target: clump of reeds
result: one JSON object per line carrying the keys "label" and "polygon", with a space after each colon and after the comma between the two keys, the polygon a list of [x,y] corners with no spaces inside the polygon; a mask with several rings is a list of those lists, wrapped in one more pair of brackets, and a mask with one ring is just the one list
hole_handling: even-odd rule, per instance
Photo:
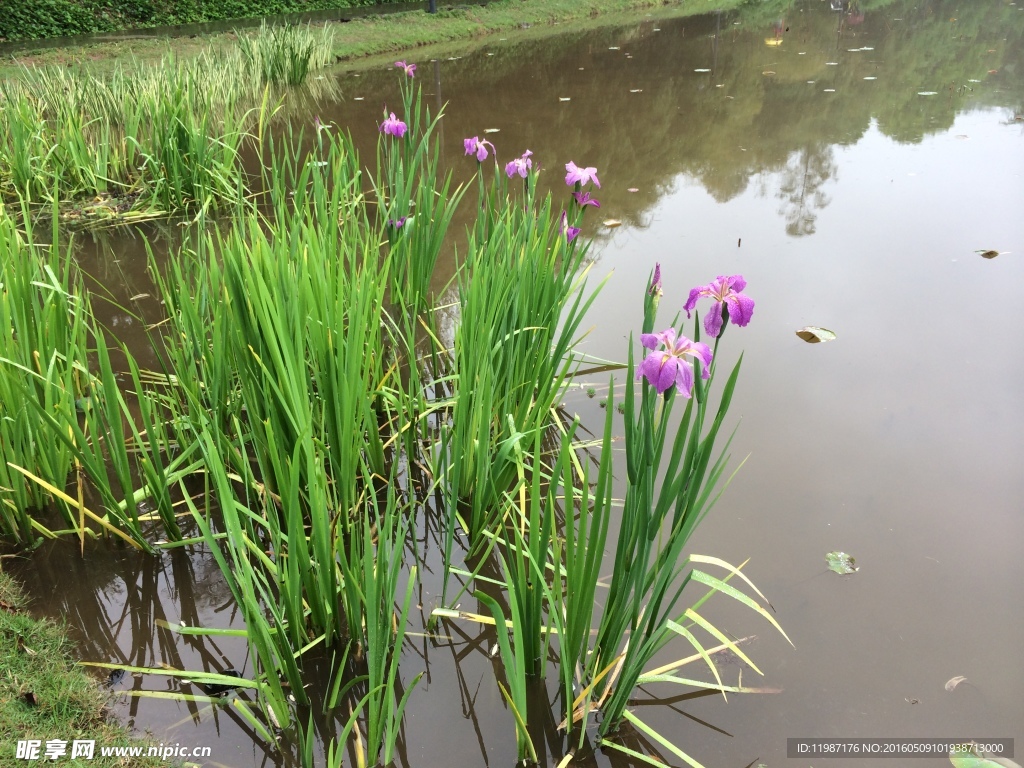
{"label": "clump of reeds", "polygon": [[297,26],[275,27],[264,25],[256,35],[240,35],[235,49],[205,52],[193,60],[182,61],[169,54],[154,66],[119,67],[107,76],[94,75],[84,68],[24,68],[19,76],[0,82],[0,197],[47,202],[101,198],[108,218],[136,211],[136,216],[238,206],[253,192],[241,158],[243,147],[261,147],[259,131],[273,111],[267,88],[304,83],[309,73],[333,61],[331,30]]}
{"label": "clump of reeds", "polygon": [[[741,649],[697,611],[712,594],[730,596],[779,626],[759,602],[729,582],[738,579],[760,596],[741,570],[715,558],[685,554],[686,543],[726,482],[729,439],[720,439],[739,376],[738,361],[716,396],[718,340],[735,305],[734,324],[745,325],[753,304],[732,289],[738,275],[695,290],[685,308],[702,296],[717,298],[714,348],[681,337],[683,327],[653,335],[661,286],[656,276],[644,300],[643,361],[636,366],[629,348],[623,406],[625,471],[615,463],[612,397],[601,434],[585,444],[556,407],[581,361],[574,351],[589,304],[587,248],[577,239],[583,211],[595,202],[580,187],[597,176],[595,169],[567,165],[575,203],[560,213],[550,197],[538,201],[528,152],[504,170],[524,177],[523,195],[512,194],[499,170],[486,182],[481,160],[478,203],[456,275],[458,324],[448,349],[438,334],[430,279],[462,195],[439,170],[432,121],[407,82],[404,116],[385,115],[369,200],[359,159],[347,138],[318,123],[312,152],[301,150],[302,131],[266,145],[270,162],[262,170],[271,205],[239,209],[230,228],[205,232],[155,272],[167,315],[155,346],[163,371],[143,373],[125,349],[131,392],[120,391],[106,342],[68,260],[52,262],[0,212],[0,316],[13,329],[0,340],[0,436],[6,461],[0,469],[0,535],[24,538],[44,530],[31,509],[56,499],[71,530],[82,536],[96,526],[148,549],[146,523],[152,520],[168,538],[182,538],[176,507],[186,509],[200,541],[212,552],[244,617],[256,672],[249,681],[263,717],[238,697],[233,704],[268,741],[276,728],[300,727],[295,708],[305,707],[304,654],[320,644],[341,652],[327,707],[350,703],[341,738],[355,731],[361,763],[390,762],[414,681],[402,686],[399,658],[418,569],[405,566],[406,538],[431,491],[440,499],[446,586],[463,533],[473,573],[458,569],[491,616],[474,618],[494,625],[506,679],[499,686],[512,712],[520,759],[537,760],[528,724],[546,713],[529,712],[528,684],[546,675],[556,652],[564,728],[583,736],[595,711],[601,743],[629,752],[611,737],[626,720],[692,764],[693,760],[625,709],[637,685],[658,682],[736,692],[753,689],[725,684],[709,658],[714,649]],[[133,161],[168,169],[178,148],[189,147],[194,91],[185,86],[164,106],[175,111],[166,145],[153,156],[134,148]],[[204,171],[184,166],[152,183],[169,205],[231,180],[213,158]],[[653,656],[678,638],[691,646],[716,678],[712,684],[674,674],[687,659],[651,670]],[[606,599],[599,597],[611,522],[616,469],[625,488]],[[75,467],[103,502],[102,516],[87,509],[81,479],[75,497],[64,489]],[[432,481],[429,489],[414,489],[409,468],[415,465]],[[223,167],[236,162],[237,147],[218,145]],[[139,513],[143,496],[156,500],[157,519]],[[190,474],[203,479],[201,494],[185,486]],[[693,583],[708,589],[694,601],[684,589]],[[723,569],[724,579],[700,571],[699,564]],[[19,169],[30,188],[37,166]],[[489,563],[501,579],[477,577]],[[442,606],[435,616],[460,616]],[[29,130],[16,141],[38,141]]]}

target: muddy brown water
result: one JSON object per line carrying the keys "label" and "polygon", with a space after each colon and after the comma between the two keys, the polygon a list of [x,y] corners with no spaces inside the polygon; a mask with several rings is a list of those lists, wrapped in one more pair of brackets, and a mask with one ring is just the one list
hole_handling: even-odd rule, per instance
{"label": "muddy brown water", "polygon": [[[664,271],[663,326],[667,326],[692,287],[721,274],[743,273],[757,306],[748,328],[730,328],[721,346],[726,359],[746,354],[732,415],[740,421],[732,456],[747,461],[694,538],[690,549],[740,563],[770,599],[794,649],[748,611],[720,604],[710,616],[738,636],[758,634],[747,650],[766,677],[724,656],[719,666],[725,679],[783,689],[773,694],[722,697],[655,687],[638,694],[635,712],[706,766],[862,766],[863,759],[786,759],[786,737],[1012,737],[1024,749],[1024,388],[1024,301],[1024,3],[873,2],[871,10],[831,12],[825,2],[796,2],[781,15],[763,4],[749,12],[636,23],[527,41],[512,35],[419,64],[418,79],[431,103],[448,104],[441,128],[447,163],[465,181],[477,165],[463,155],[462,138],[487,133],[503,163],[529,148],[558,196],[565,161],[598,168],[602,209],[587,215],[597,276],[615,271],[596,306],[584,351],[605,359],[624,359],[628,334],[640,329],[643,288],[656,261]],[[68,620],[87,660],[211,670],[252,670],[242,641],[183,639],[154,623],[239,627],[240,618],[211,557],[200,551],[173,551],[154,559],[94,548],[83,562],[72,545],[55,545],[9,567],[25,580],[39,611]],[[514,765],[514,728],[496,683],[491,634],[454,622],[436,639],[411,635],[402,651],[402,680],[426,673],[408,704],[397,762],[410,768]],[[159,742],[211,746],[210,766],[294,765],[294,746],[268,747],[231,711],[122,694],[127,690],[176,690],[165,678],[129,675],[117,685],[117,712]],[[173,225],[80,238],[81,259],[120,302],[148,290],[143,242],[165,249],[177,239]],[[369,158],[383,106],[399,104],[395,69],[374,66],[334,72],[344,98],[315,106],[320,120],[346,127]],[[429,555],[411,629],[419,633],[437,598],[439,563]],[[596,379],[597,398],[573,391],[564,405],[591,426],[601,424],[604,379]],[[538,721],[534,733],[545,766],[556,763],[567,747],[550,722]],[[136,348],[145,349],[139,321],[109,306],[103,319]],[[861,570],[844,578],[826,570],[825,554],[834,549],[854,554]],[[811,346],[793,334],[807,324],[832,328],[838,340]],[[632,766],[624,755],[597,752],[583,763]],[[420,552],[438,535],[428,520],[419,527]],[[626,742],[645,752],[655,747],[634,734]],[[948,765],[947,758],[922,758],[914,766]],[[959,674],[968,679],[950,692],[943,685]],[[987,261],[978,249],[1006,252]]]}

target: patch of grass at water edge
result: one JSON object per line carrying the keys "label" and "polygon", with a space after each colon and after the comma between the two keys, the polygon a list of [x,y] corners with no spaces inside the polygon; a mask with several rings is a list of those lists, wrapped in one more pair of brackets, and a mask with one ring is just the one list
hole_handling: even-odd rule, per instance
{"label": "patch of grass at water edge", "polygon": [[[88,765],[109,767],[127,765],[127,758],[103,757],[99,755],[99,745],[121,746],[130,744],[132,737],[127,729],[109,720],[105,707],[105,697],[96,682],[71,662],[72,646],[63,628],[49,620],[37,620],[24,611],[26,600],[17,584],[6,574],[0,573],[0,656],[3,660],[3,673],[0,677],[0,766],[23,766],[27,762],[16,758],[17,741],[22,739],[63,740],[69,743],[74,739],[96,740],[96,756]],[[166,764],[155,758],[131,758],[131,764],[138,766]],[[29,692],[34,697],[35,707],[25,702]],[[80,760],[71,761],[64,757],[62,764],[78,765]]]}

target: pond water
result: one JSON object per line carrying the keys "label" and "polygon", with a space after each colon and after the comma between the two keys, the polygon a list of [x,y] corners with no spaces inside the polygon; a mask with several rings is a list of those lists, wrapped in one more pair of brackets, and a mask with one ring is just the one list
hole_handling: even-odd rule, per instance
{"label": "pond water", "polygon": [[[447,103],[442,130],[447,162],[464,182],[477,168],[462,152],[462,138],[487,133],[503,163],[529,148],[558,196],[564,162],[598,167],[602,208],[586,225],[598,276],[615,271],[592,313],[595,328],[582,347],[599,358],[624,359],[629,334],[640,332],[643,290],[656,261],[663,265],[665,326],[693,287],[722,274],[743,274],[757,306],[751,325],[725,334],[724,357],[746,356],[733,411],[741,419],[732,454],[746,463],[692,541],[691,550],[742,563],[772,604],[795,649],[747,611],[720,605],[708,615],[738,635],[760,634],[748,648],[775,694],[720,697],[653,688],[636,702],[644,718],[706,766],[861,765],[862,759],[786,759],[786,737],[1012,737],[1024,748],[1024,558],[1024,346],[1024,214],[1024,2],[863,2],[864,10],[831,11],[829,2],[792,3],[783,16],[766,9],[688,18],[641,18],[629,25],[531,39],[490,40],[419,65],[418,77],[432,103]],[[153,622],[238,627],[239,617],[212,557],[175,550],[155,559],[101,550],[82,562],[73,546],[57,544],[14,566],[42,611],[70,621],[86,660],[207,670],[245,669],[245,643],[181,638]],[[408,703],[398,761],[409,768],[515,764],[515,731],[496,684],[491,635],[471,625],[448,624],[441,640],[412,635],[403,649],[402,679],[427,672]],[[211,766],[289,764],[232,712],[158,699],[119,697],[117,711],[161,742],[212,746]],[[383,104],[399,102],[394,68],[367,66],[335,72],[343,99],[316,106],[320,120],[345,127],[370,157]],[[81,243],[82,260],[120,302],[147,290],[144,241],[166,248],[174,228],[152,226],[131,234],[108,234]],[[598,400],[576,390],[564,404],[594,429],[604,418]],[[554,764],[566,751],[551,722],[534,735],[545,764]],[[134,345],[142,340],[137,320],[97,306],[100,316]],[[824,555],[834,549],[853,554],[861,570],[845,577],[828,571]],[[128,675],[115,689],[174,690],[163,678]],[[809,324],[834,330],[837,340],[807,345],[793,331]],[[418,623],[429,615],[437,577],[428,576],[417,594]],[[632,765],[627,757],[599,753],[586,759],[596,765]],[[722,659],[722,676],[734,682],[741,666]],[[917,759],[920,768],[950,764],[945,757]],[[956,675],[967,680],[948,692],[943,685]],[[650,752],[638,735],[629,743]],[[978,250],[1003,252],[988,260]]]}

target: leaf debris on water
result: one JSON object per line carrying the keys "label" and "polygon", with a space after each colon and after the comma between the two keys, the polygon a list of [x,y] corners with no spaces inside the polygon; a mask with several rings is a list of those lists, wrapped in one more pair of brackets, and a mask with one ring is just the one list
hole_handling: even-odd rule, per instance
{"label": "leaf debris on water", "polygon": [[859,567],[855,563],[855,558],[845,552],[839,551],[834,551],[826,554],[826,559],[829,569],[841,575],[847,575],[859,571]]}
{"label": "leaf debris on water", "polygon": [[623,223],[619,220],[615,219],[607,219],[603,221],[603,225],[609,228],[614,228],[619,226]]}
{"label": "leaf debris on water", "polygon": [[567,102],[571,100],[571,97],[559,97],[559,101],[562,102]]}
{"label": "leaf debris on water", "polygon": [[984,258],[987,259],[992,259],[1000,255],[1006,254],[1010,252],[1005,252],[989,249],[979,249],[975,251]]}
{"label": "leaf debris on water", "polygon": [[950,692],[954,690],[961,683],[968,679],[964,676],[955,676],[946,682],[944,686],[945,690]]}
{"label": "leaf debris on water", "polygon": [[712,70],[705,68],[699,68],[694,70],[695,73],[708,73]]}
{"label": "leaf debris on water", "polygon": [[837,336],[834,332],[828,329],[814,326],[809,326],[798,330],[795,332],[798,337],[809,343],[817,343],[835,340]]}
{"label": "leaf debris on water", "polygon": [[483,133],[487,134],[500,132],[501,128],[488,128],[483,130]]}

